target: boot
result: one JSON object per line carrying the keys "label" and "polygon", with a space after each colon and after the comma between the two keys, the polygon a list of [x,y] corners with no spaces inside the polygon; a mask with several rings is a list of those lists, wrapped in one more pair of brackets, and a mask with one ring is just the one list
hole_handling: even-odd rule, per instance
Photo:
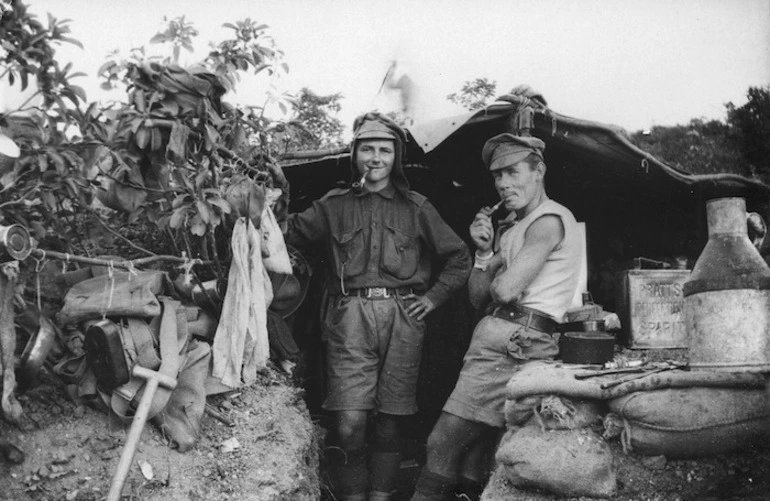
{"label": "boot", "polygon": [[453,492],[457,481],[432,472],[425,468],[423,468],[416,485],[414,494],[410,501],[447,501],[453,498]]}
{"label": "boot", "polygon": [[482,482],[463,477],[461,477],[459,486],[455,488],[454,493],[455,498],[459,501],[479,501],[484,489],[484,485]]}

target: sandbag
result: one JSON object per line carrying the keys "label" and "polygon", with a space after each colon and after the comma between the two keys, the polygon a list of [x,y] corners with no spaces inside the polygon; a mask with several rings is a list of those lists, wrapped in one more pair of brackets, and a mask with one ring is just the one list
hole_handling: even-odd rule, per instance
{"label": "sandbag", "polygon": [[765,389],[737,389],[696,387],[637,392],[609,401],[610,411],[620,416],[624,424],[624,442],[630,450],[643,455],[664,455],[670,458],[694,458],[733,451],[758,443],[770,441],[770,393]]}
{"label": "sandbag", "polygon": [[[554,395],[545,395],[538,398],[537,404],[531,408],[528,423],[536,424],[545,430],[575,429],[587,427],[602,422],[603,417],[606,413],[606,403],[602,401],[592,400],[573,399]],[[519,424],[508,421],[508,413],[509,409],[506,405],[506,419],[509,426]]]}
{"label": "sandbag", "polygon": [[502,476],[513,485],[519,487],[536,487],[564,496],[610,497],[615,494],[617,487],[617,470],[614,457],[608,444],[590,428],[584,428],[568,430],[541,430],[539,426],[530,426],[510,430],[503,438],[495,456],[496,460],[500,466]]}

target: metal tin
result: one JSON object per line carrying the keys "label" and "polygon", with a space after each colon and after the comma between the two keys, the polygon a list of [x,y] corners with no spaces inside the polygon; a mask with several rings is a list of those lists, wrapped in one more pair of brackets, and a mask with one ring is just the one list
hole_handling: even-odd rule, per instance
{"label": "metal tin", "polygon": [[0,258],[2,261],[17,260],[24,260],[29,256],[32,250],[32,244],[30,234],[26,228],[17,224],[13,224],[9,226],[0,226]]}
{"label": "metal tin", "polygon": [[593,332],[567,332],[562,335],[559,342],[560,356],[563,362],[577,364],[602,364],[613,359],[614,354],[615,338],[611,335],[603,332],[595,331]]}
{"label": "metal tin", "polygon": [[40,325],[38,330],[31,335],[23,351],[19,360],[19,367],[17,372],[17,376],[20,386],[26,389],[31,387],[37,385],[39,373],[44,363],[56,340],[56,328],[47,318],[41,315],[39,318]]}
{"label": "metal tin", "polygon": [[689,334],[689,355],[691,368],[729,371],[760,372],[770,372],[770,290],[744,289],[705,292],[689,295],[685,299],[685,318],[687,330]]}
{"label": "metal tin", "polygon": [[690,367],[702,369],[756,372],[770,371],[770,269],[748,236],[748,216],[743,198],[732,197],[711,200],[706,204],[709,239],[695,264],[691,277],[684,287],[686,328],[689,342]]}
{"label": "metal tin", "polygon": [[102,319],[89,326],[85,333],[84,346],[88,363],[97,379],[98,386],[110,390],[128,382],[130,378],[130,372],[123,348],[123,343],[118,325],[108,319]]}
{"label": "metal tin", "polygon": [[690,270],[626,270],[621,277],[619,311],[622,327],[620,341],[631,349],[659,349],[688,348],[688,342],[683,313],[684,305],[683,287],[690,275]]}

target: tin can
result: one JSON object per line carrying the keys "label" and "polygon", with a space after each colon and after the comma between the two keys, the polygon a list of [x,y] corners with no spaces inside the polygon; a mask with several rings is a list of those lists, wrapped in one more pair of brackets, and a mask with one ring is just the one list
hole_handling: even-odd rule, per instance
{"label": "tin can", "polygon": [[32,248],[32,244],[30,234],[26,228],[18,224],[13,224],[9,226],[0,226],[0,260],[4,261],[20,260],[24,260],[31,254]]}
{"label": "tin can", "polygon": [[621,343],[633,349],[671,349],[688,347],[688,340],[684,316],[684,284],[690,276],[690,270],[626,270],[622,276],[620,286],[621,293],[619,311],[622,327]]}
{"label": "tin can", "polygon": [[709,239],[695,264],[691,277],[684,286],[685,304],[684,312],[689,341],[690,367],[709,370],[756,372],[770,371],[770,269],[748,235],[748,217],[744,198],[730,197],[710,200],[706,204]]}

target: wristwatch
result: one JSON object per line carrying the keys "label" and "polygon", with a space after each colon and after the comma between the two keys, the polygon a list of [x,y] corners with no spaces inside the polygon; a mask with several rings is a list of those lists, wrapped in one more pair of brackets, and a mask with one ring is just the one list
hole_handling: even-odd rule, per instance
{"label": "wristwatch", "polygon": [[488,255],[484,256],[480,256],[476,250],[475,254],[475,258],[473,267],[482,271],[486,271],[492,258],[495,252],[490,250]]}

